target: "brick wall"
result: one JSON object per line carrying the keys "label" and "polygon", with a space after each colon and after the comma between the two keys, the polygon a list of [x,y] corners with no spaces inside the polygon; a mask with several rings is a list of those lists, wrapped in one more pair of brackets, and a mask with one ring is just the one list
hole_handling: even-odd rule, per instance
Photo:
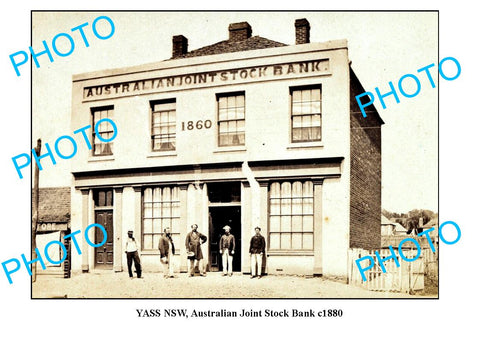
{"label": "brick wall", "polygon": [[351,168],[350,177],[350,247],[367,249],[380,248],[381,244],[381,127],[383,122],[373,106],[369,106],[366,119],[361,113],[355,98],[359,94],[365,92],[354,73],[350,69],[350,118],[350,145],[351,159],[350,164]]}

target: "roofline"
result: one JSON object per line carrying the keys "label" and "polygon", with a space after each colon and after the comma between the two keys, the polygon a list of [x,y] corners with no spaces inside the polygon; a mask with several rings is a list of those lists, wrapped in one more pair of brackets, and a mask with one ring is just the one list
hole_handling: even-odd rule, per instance
{"label": "roofline", "polygon": [[[380,125],[384,125],[385,124],[373,102],[372,106],[374,111],[372,112],[375,114],[379,121]],[[359,79],[356,75],[351,66],[349,66],[350,71],[356,79],[361,88],[363,92],[366,92],[365,89],[361,83]],[[370,112],[368,113],[373,113],[371,112]]]}
{"label": "roofline", "polygon": [[221,62],[226,62],[286,55],[309,53],[317,51],[325,51],[343,49],[348,49],[346,39],[335,40],[319,43],[312,43],[260,49],[219,54],[173,59],[169,59],[162,61],[127,67],[101,70],[72,75],[72,81],[77,82],[99,78],[145,73],[153,71],[165,70],[188,66],[197,66],[218,63],[220,54],[222,58]]}

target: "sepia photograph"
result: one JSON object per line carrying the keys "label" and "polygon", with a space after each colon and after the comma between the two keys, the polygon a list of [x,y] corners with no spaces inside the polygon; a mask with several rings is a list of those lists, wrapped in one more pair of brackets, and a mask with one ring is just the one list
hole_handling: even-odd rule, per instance
{"label": "sepia photograph", "polygon": [[456,60],[439,56],[439,11],[32,11],[31,15],[31,50],[10,57],[18,77],[30,70],[25,58],[31,58],[32,124],[32,158],[25,154],[12,157],[17,176],[32,179],[32,256],[31,299],[438,299],[439,293],[439,156],[438,152],[439,80],[455,77]]}

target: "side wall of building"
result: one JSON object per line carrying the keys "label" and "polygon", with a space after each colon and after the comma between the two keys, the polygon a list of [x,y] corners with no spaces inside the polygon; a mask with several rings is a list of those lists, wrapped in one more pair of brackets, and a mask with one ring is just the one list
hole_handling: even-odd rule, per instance
{"label": "side wall of building", "polygon": [[383,123],[374,108],[370,106],[366,113],[368,117],[364,118],[356,101],[355,96],[365,92],[354,73],[350,70],[350,131],[350,151],[351,155],[350,162],[351,171],[350,176],[350,247],[368,249],[379,248],[381,244],[381,124]]}

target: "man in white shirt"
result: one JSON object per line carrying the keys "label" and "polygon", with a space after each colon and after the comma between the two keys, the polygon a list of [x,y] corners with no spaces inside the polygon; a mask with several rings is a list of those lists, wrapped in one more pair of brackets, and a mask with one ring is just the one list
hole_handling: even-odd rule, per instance
{"label": "man in white shirt", "polygon": [[133,279],[132,266],[132,260],[135,264],[135,267],[137,275],[137,278],[142,278],[141,273],[141,267],[140,258],[138,254],[138,247],[135,239],[133,236],[133,232],[134,231],[130,230],[128,232],[128,236],[125,248],[125,252],[127,256],[127,264],[129,273],[129,277]]}

